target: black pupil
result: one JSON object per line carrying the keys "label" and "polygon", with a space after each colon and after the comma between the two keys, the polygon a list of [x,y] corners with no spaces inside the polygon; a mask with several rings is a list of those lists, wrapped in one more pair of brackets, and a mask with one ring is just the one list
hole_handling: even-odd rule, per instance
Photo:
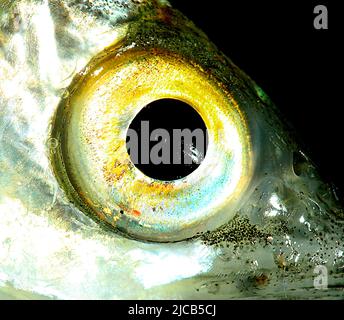
{"label": "black pupil", "polygon": [[146,175],[157,180],[170,181],[184,178],[196,170],[203,160],[206,154],[207,146],[207,133],[205,124],[203,120],[196,110],[189,105],[181,101],[173,99],[160,99],[149,104],[139,112],[130,125],[127,134],[127,150],[131,160],[138,169]]}

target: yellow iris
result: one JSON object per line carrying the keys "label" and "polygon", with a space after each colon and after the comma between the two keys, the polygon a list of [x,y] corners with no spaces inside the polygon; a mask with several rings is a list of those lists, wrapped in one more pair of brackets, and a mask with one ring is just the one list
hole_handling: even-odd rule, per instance
{"label": "yellow iris", "polygon": [[[135,238],[154,241],[174,241],[192,237],[197,233],[218,227],[234,215],[236,206],[249,183],[253,170],[250,134],[245,117],[235,100],[225,89],[197,64],[187,61],[177,54],[162,50],[140,50],[133,48],[121,53],[110,47],[105,54],[93,60],[81,75],[71,85],[68,96],[61,102],[55,118],[52,136],[60,141],[60,150],[55,155],[53,161],[55,170],[66,191],[81,208],[107,225]],[[154,101],[165,98],[176,99],[191,105],[201,116],[207,127],[209,139],[207,155],[199,167],[185,178],[172,181],[156,180],[147,176],[134,166],[126,149],[126,133],[131,122],[143,107]]]}

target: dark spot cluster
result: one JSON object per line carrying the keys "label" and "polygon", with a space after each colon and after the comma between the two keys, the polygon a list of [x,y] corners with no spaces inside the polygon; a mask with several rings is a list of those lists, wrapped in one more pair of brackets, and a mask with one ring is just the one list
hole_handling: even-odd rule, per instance
{"label": "dark spot cluster", "polygon": [[268,234],[262,231],[256,226],[251,224],[247,217],[241,217],[237,214],[233,219],[226,224],[214,231],[209,231],[203,234],[202,234],[201,238],[205,244],[212,245],[217,245],[222,244],[226,242],[230,242],[235,244],[254,243],[260,240],[266,240],[269,236]]}
{"label": "dark spot cluster", "polygon": [[98,18],[103,18],[107,20],[112,23],[117,23],[127,19],[130,13],[131,15],[143,4],[148,1],[130,0],[75,0],[70,3],[70,7],[76,7],[85,13],[90,14]]}

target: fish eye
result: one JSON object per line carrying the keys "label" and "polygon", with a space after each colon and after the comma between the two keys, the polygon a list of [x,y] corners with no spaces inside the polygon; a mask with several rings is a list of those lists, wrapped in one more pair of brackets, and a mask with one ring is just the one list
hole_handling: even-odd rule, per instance
{"label": "fish eye", "polygon": [[[1,258],[0,271],[0,296],[35,297],[39,295],[62,299],[106,299],[259,298],[339,298],[343,286],[344,244],[344,210],[332,186],[325,183],[303,147],[288,129],[272,102],[257,84],[228,58],[186,17],[165,0],[85,0],[81,1],[57,0],[33,1],[6,1],[0,7],[0,165]],[[235,37],[240,35],[246,44],[259,39],[249,52],[255,57],[267,40],[251,30],[243,38],[234,19],[226,40],[231,47],[243,48]],[[300,105],[294,91],[294,83],[287,81],[287,94],[296,105]]]}
{"label": "fish eye", "polygon": [[252,175],[252,149],[249,129],[246,116],[231,93],[197,63],[173,52],[153,48],[149,50],[130,49],[119,51],[117,47],[109,48],[91,61],[84,71],[75,78],[60,103],[53,122],[51,138],[57,140],[59,148],[52,158],[54,170],[61,184],[71,200],[87,214],[106,227],[136,239],[161,242],[183,240],[205,231],[215,229],[227,221],[243,195]]}

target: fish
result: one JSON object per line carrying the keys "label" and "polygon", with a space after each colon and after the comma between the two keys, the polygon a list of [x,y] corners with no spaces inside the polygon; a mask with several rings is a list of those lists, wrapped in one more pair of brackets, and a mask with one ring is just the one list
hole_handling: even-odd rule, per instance
{"label": "fish", "polygon": [[[164,0],[28,0],[1,1],[0,6],[0,299],[168,299],[339,299],[343,298],[344,274],[344,211],[332,186],[322,180],[315,165],[303,151],[294,134],[285,124],[276,107],[260,87],[212,44],[208,37],[181,13]],[[122,224],[120,233],[115,231],[108,219],[119,220],[118,212],[108,208],[95,214],[96,206],[91,203],[95,195],[83,196],[80,190],[68,192],[69,175],[60,176],[65,164],[61,159],[64,143],[60,133],[67,129],[69,122],[61,122],[78,90],[86,90],[89,79],[103,72],[103,62],[111,55],[116,60],[130,52],[150,53],[150,57],[160,58],[163,51],[171,53],[171,61],[182,59],[181,67],[191,65],[220,91],[227,94],[239,120],[244,123],[241,136],[248,144],[233,151],[245,152],[246,169],[241,171],[243,180],[234,205],[226,198],[227,184],[223,184],[207,197],[193,199],[205,206],[215,199],[226,200],[213,210],[206,224],[194,222],[188,226],[182,225],[186,232],[173,236],[183,219],[176,220],[164,241],[158,241],[166,229],[154,229],[156,220],[149,220],[153,228],[143,228],[140,222],[145,213],[132,207],[134,227],[129,230]],[[191,213],[198,219],[197,212],[208,213],[184,203],[176,214]],[[226,150],[227,137],[222,137],[218,151]],[[135,188],[127,201],[138,201]],[[73,174],[84,177],[84,169],[79,167]],[[171,194],[171,185],[165,185],[167,197]],[[215,174],[212,170],[207,176],[206,183]],[[210,118],[219,113],[215,107]],[[180,201],[173,204],[179,208]],[[215,182],[220,181],[221,173]]]}

